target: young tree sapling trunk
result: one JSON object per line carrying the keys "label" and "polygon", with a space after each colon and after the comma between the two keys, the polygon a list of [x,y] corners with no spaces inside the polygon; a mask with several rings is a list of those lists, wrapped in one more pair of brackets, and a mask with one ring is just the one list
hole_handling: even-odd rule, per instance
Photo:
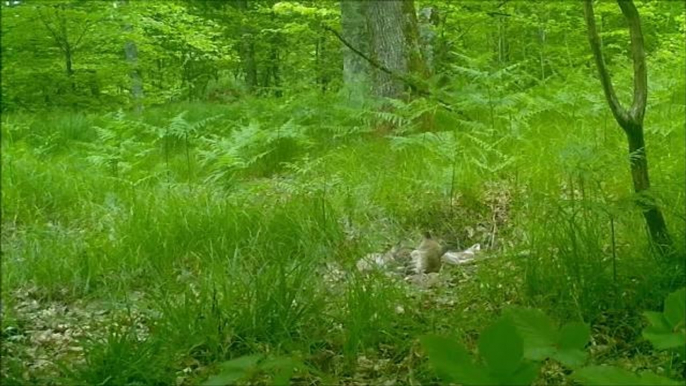
{"label": "young tree sapling trunk", "polygon": [[638,204],[642,210],[650,235],[651,240],[661,253],[665,254],[672,250],[672,243],[661,211],[649,194],[650,184],[646,154],[643,126],[647,97],[647,75],[644,45],[644,41],[638,12],[632,0],[616,0],[629,26],[634,73],[633,98],[632,105],[628,110],[622,106],[616,95],[609,72],[604,61],[600,39],[596,27],[592,0],[584,0],[584,11],[590,45],[593,53],[606,99],[614,117],[627,136],[629,146],[631,173],[635,192],[640,195]]}

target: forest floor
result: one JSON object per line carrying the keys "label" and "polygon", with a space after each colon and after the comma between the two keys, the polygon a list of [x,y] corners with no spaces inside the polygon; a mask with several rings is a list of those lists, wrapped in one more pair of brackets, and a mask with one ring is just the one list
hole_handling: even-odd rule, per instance
{"label": "forest floor", "polygon": [[[320,119],[312,127],[292,125],[289,112],[283,112],[279,137],[271,138],[273,122],[235,128],[231,144],[216,136],[234,121],[208,121],[206,133],[189,140],[136,133],[135,121],[160,128],[180,111],[189,111],[188,122],[230,112],[223,106],[183,105],[148,111],[144,117],[101,116],[66,113],[48,122],[40,116],[12,116],[3,121],[2,312],[2,384],[200,384],[223,370],[223,362],[240,357],[251,363],[240,379],[255,384],[272,384],[283,367],[297,368],[290,381],[299,384],[438,384],[418,338],[428,333],[454,337],[475,352],[480,333],[510,306],[538,307],[558,322],[582,321],[591,326],[588,363],[616,365],[632,371],[646,370],[683,381],[684,361],[655,349],[641,335],[646,310],[660,310],[665,296],[685,284],[683,240],[684,216],[683,199],[684,166],[683,132],[650,136],[655,183],[678,249],[676,258],[665,262],[651,251],[639,213],[632,206],[621,130],[614,128],[598,137],[590,124],[572,131],[552,123],[566,121],[553,113],[530,124],[529,130],[494,141],[476,134],[427,133],[385,138],[358,131],[325,141]],[[427,280],[412,282],[380,270],[362,275],[354,266],[368,253],[383,252],[399,241],[415,247],[427,229],[456,251],[480,242],[484,259],[466,266],[447,266]],[[544,363],[536,384],[572,384],[570,369],[551,359]]]}

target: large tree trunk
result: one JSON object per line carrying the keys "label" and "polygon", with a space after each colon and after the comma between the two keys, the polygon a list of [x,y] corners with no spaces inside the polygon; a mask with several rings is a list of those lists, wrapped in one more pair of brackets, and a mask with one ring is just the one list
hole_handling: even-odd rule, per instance
{"label": "large tree trunk", "polygon": [[662,213],[649,194],[650,184],[643,129],[643,124],[647,99],[647,73],[645,59],[644,42],[638,12],[632,0],[617,0],[619,6],[629,25],[631,41],[631,49],[634,67],[634,75],[633,100],[631,108],[627,110],[620,103],[615,93],[611,78],[604,61],[602,49],[595,22],[592,0],[585,0],[584,7],[586,21],[588,29],[588,37],[598,70],[605,96],[614,117],[626,134],[629,145],[631,172],[635,192],[641,196],[637,202],[641,208],[653,243],[663,254],[672,251],[672,243]]}
{"label": "large tree trunk", "polygon": [[[416,14],[413,0],[375,0],[369,2],[366,8],[371,41],[371,57],[377,62],[394,73],[402,75],[417,75],[421,77],[426,77],[428,73],[419,43],[419,37]],[[402,80],[386,72],[373,69],[373,91],[375,95],[381,97],[398,98],[402,96],[405,86]]]}
{"label": "large tree trunk", "polygon": [[[369,55],[369,31],[367,21],[365,17],[367,2],[356,0],[341,0],[341,28],[343,38],[361,52]],[[347,47],[343,45],[343,79],[345,87],[349,93],[350,99],[360,100],[364,96],[369,78],[371,68],[368,62],[359,55]]]}
{"label": "large tree trunk", "polygon": [[[379,63],[394,72],[404,74],[408,72],[408,62],[406,43],[403,26],[404,22],[403,5],[403,0],[391,0],[387,1],[375,0],[369,2],[366,7],[371,37],[371,56]],[[374,95],[379,97],[400,98],[404,90],[403,82],[384,72],[375,69],[372,73]]]}

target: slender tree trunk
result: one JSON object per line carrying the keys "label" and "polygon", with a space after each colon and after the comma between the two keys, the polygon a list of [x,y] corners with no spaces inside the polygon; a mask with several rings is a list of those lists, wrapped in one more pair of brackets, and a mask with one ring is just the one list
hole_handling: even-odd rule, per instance
{"label": "slender tree trunk", "polygon": [[402,0],[403,26],[403,34],[405,41],[406,53],[408,57],[408,69],[409,73],[424,79],[428,78],[429,74],[428,67],[420,43],[418,21],[414,3],[414,0]]}
{"label": "slender tree trunk", "polygon": [[[245,74],[245,83],[249,93],[253,93],[258,85],[257,69],[255,59],[255,47],[253,33],[252,29],[249,24],[241,24],[241,34],[240,53],[243,70]],[[248,0],[237,0],[235,2],[236,8],[245,13],[249,10],[249,4]]]}
{"label": "slender tree trunk", "polygon": [[135,112],[141,112],[143,109],[142,100],[144,96],[143,85],[142,79],[138,67],[138,55],[136,43],[132,41],[127,41],[125,44],[125,52],[127,61],[131,69],[129,74],[131,81],[131,94],[133,99]]}
{"label": "slender tree trunk", "polygon": [[540,48],[539,55],[540,68],[541,72],[540,77],[541,75],[541,80],[545,80],[545,74],[546,76],[545,67],[545,60],[546,38],[546,33],[545,24],[541,16],[539,14],[539,19],[538,32]]}
{"label": "slender tree trunk", "polygon": [[435,49],[436,33],[435,29],[438,25],[440,20],[437,11],[434,7],[425,7],[420,10],[419,25],[418,24],[420,47],[426,65],[427,73],[430,75],[435,72],[435,63],[434,59],[435,55]]}
{"label": "slender tree trunk", "polygon": [[257,76],[257,68],[255,60],[255,44],[251,35],[244,43],[244,68],[246,75],[245,79],[248,89],[250,93],[254,92],[258,85]]}
{"label": "slender tree trunk", "polygon": [[138,55],[136,43],[132,41],[127,41],[125,44],[125,50],[127,62],[131,68],[129,75],[131,79],[131,93],[134,103],[134,107],[137,112],[139,112],[143,110],[142,100],[144,95],[142,79],[138,67]]}
{"label": "slender tree trunk", "polygon": [[76,88],[74,77],[73,62],[72,53],[70,48],[71,47],[67,45],[64,50],[65,58],[65,62],[66,74],[69,80],[71,91],[74,92]]}
{"label": "slender tree trunk", "polygon": [[315,52],[316,72],[315,83],[319,86],[322,93],[325,93],[327,88],[328,82],[327,70],[324,63],[324,59],[326,55],[326,40],[324,36],[320,36],[317,40],[315,46]]}
{"label": "slender tree trunk", "polygon": [[629,146],[631,175],[635,192],[641,196],[638,200],[638,205],[642,209],[652,243],[664,254],[670,253],[672,249],[672,243],[662,213],[649,194],[650,184],[643,127],[647,98],[647,73],[645,60],[644,41],[638,12],[632,0],[617,0],[618,4],[629,25],[631,42],[631,50],[634,67],[633,101],[631,106],[628,110],[622,106],[616,95],[611,78],[604,61],[601,43],[596,27],[592,0],[585,0],[584,5],[585,17],[588,30],[588,38],[596,63],[606,99],[616,120],[627,136]]}
{"label": "slender tree trunk", "polygon": [[73,54],[74,50],[70,41],[69,40],[69,34],[66,26],[66,22],[61,15],[60,22],[60,29],[62,37],[62,41],[65,63],[66,74],[71,88],[72,93],[76,91],[76,85],[74,77],[73,60]]}
{"label": "slender tree trunk", "polygon": [[[142,78],[138,66],[138,55],[137,46],[134,41],[129,39],[125,43],[125,48],[124,46],[126,60],[130,68],[129,75],[131,82],[131,95],[133,102],[135,112],[141,112],[143,109],[142,101],[144,96]],[[127,21],[123,29],[125,33],[131,33],[133,27],[131,23]],[[124,7],[129,7],[129,0],[123,0],[120,4]],[[127,13],[130,15],[133,13],[129,12]]]}
{"label": "slender tree trunk", "polygon": [[278,44],[278,38],[275,38],[272,43],[270,59],[271,59],[271,63],[270,70],[272,77],[274,86],[274,90],[273,94],[277,97],[282,97],[281,81],[279,61],[279,54],[277,46]]}

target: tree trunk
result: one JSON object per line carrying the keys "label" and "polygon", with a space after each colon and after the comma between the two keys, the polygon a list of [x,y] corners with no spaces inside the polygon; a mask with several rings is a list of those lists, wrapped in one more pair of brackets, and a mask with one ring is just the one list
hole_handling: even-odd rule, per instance
{"label": "tree trunk", "polygon": [[[367,3],[366,11],[370,34],[370,45],[371,57],[381,65],[395,73],[403,75],[413,74],[425,78],[428,74],[426,64],[423,58],[419,42],[418,24],[413,0],[374,0]],[[372,74],[374,95],[379,97],[400,98],[404,92],[405,86],[401,80],[385,72],[375,68]]]}
{"label": "tree trunk", "polygon": [[[136,43],[132,41],[127,41],[125,44],[125,51],[126,59],[130,67],[130,71],[129,75],[131,80],[131,93],[134,104],[134,108],[136,112],[141,112],[143,109],[142,100],[144,95],[142,79],[138,67],[138,55]],[[132,27],[128,26],[129,30]]]}
{"label": "tree trunk", "polygon": [[[357,50],[369,55],[369,29],[365,15],[368,3],[356,0],[341,0],[341,25],[342,35],[346,41],[350,42]],[[367,61],[347,47],[343,45],[343,79],[345,87],[348,90],[350,99],[360,100],[364,96],[371,71],[370,66]]]}
{"label": "tree trunk", "polygon": [[[404,27],[403,0],[391,0],[387,1],[373,0],[368,3],[366,8],[371,38],[371,57],[390,70],[397,73],[406,74],[409,67],[406,43],[404,36]],[[399,80],[384,72],[374,69],[372,73],[373,84],[372,89],[374,95],[379,97],[400,98],[404,90],[404,84]]]}
{"label": "tree trunk", "polygon": [[144,95],[142,79],[138,67],[138,56],[136,43],[132,41],[127,41],[125,44],[125,49],[126,59],[131,69],[129,75],[131,79],[131,93],[134,103],[134,108],[136,112],[141,112],[143,109],[142,100]]}
{"label": "tree trunk", "polygon": [[418,76],[423,79],[427,78],[429,74],[427,63],[423,54],[420,44],[418,24],[417,14],[415,9],[414,0],[403,0],[402,3],[404,39],[405,39],[406,54],[408,57],[408,69],[409,73]]}
{"label": "tree trunk", "polygon": [[611,78],[604,61],[601,43],[596,27],[592,0],[585,0],[584,7],[589,42],[593,53],[606,99],[614,117],[627,136],[629,145],[631,172],[634,190],[639,195],[638,204],[642,210],[649,232],[651,240],[661,253],[666,254],[672,252],[672,243],[662,213],[649,194],[650,184],[643,128],[643,124],[647,99],[647,73],[645,60],[644,41],[638,12],[632,0],[617,0],[618,4],[629,25],[631,41],[631,50],[634,68],[633,102],[631,107],[628,111],[620,103],[615,93]]}
{"label": "tree trunk", "polygon": [[272,43],[270,58],[271,62],[270,71],[273,81],[274,87],[273,95],[277,97],[281,97],[283,93],[281,87],[281,83],[279,59],[278,43],[279,39],[275,37]]}
{"label": "tree trunk", "polygon": [[419,25],[419,34],[420,46],[426,65],[427,73],[431,76],[435,71],[435,47],[436,33],[435,29],[438,25],[440,20],[438,15],[438,11],[433,7],[425,7],[420,10]]}
{"label": "tree trunk", "polygon": [[[131,95],[133,102],[135,112],[141,112],[143,109],[142,100],[144,95],[142,79],[138,67],[138,52],[136,43],[132,40],[127,40],[124,47],[125,55],[130,70],[129,75],[131,82]],[[124,26],[123,29],[125,33],[130,33],[133,29],[131,23],[127,21]],[[124,0],[120,3],[122,7],[129,7],[129,0]],[[128,12],[128,16],[133,13]]]}
{"label": "tree trunk", "polygon": [[662,252],[668,252],[671,246],[671,239],[667,230],[663,214],[649,195],[644,195],[641,193],[648,193],[650,188],[650,184],[646,154],[643,128],[642,124],[625,131],[629,144],[629,148],[631,171],[634,191],[643,196],[638,198],[638,203],[642,210],[650,235],[652,241],[658,248]]}
{"label": "tree trunk", "polygon": [[[257,69],[255,59],[255,47],[253,35],[251,27],[247,24],[241,24],[241,31],[242,37],[240,45],[240,53],[243,70],[245,74],[245,83],[249,93],[253,93],[257,87]],[[237,9],[241,10],[241,12],[247,12],[249,8],[248,0],[237,0],[235,3]]]}

